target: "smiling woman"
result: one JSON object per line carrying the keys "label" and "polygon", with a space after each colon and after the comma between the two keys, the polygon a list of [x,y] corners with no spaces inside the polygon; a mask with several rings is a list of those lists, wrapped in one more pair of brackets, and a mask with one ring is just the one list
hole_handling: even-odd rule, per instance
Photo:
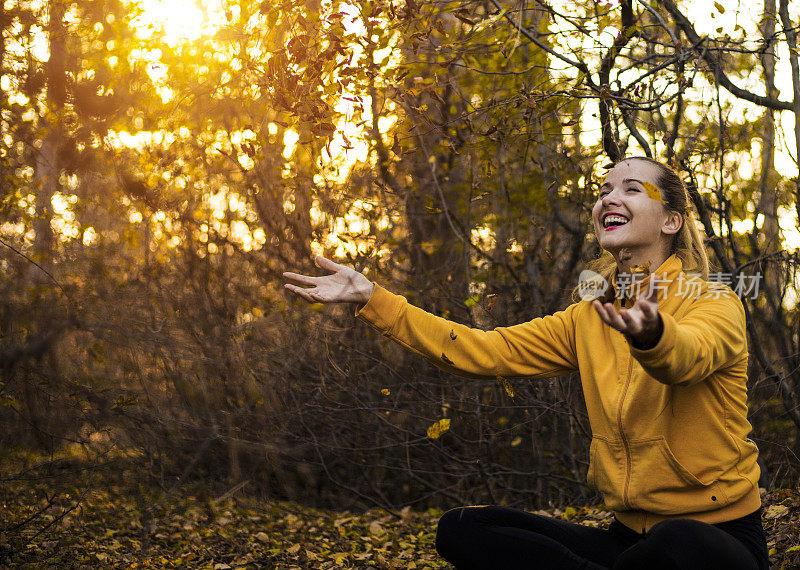
{"label": "smiling woman", "polygon": [[131,5],[132,9],[138,11],[138,16],[131,22],[139,37],[146,38],[160,32],[164,34],[164,38],[167,43],[174,46],[184,42],[195,40],[204,35],[212,34],[218,29],[220,22],[224,21],[224,11],[221,0],[132,0]]}
{"label": "smiling woman", "polygon": [[[592,434],[587,483],[601,493],[605,505],[616,513],[614,522],[604,531],[501,506],[458,507],[445,513],[438,523],[436,550],[459,569],[529,568],[532,559],[543,569],[735,568],[741,570],[767,570],[767,548],[760,516],[758,449],[747,436],[751,429],[747,419],[747,342],[742,301],[708,281],[708,258],[691,214],[687,189],[674,169],[648,158],[638,157],[618,161],[607,174],[591,214],[599,244],[610,256],[614,271],[605,282],[614,284],[612,297],[574,302],[564,310],[516,325],[486,331],[444,319],[412,305],[351,268],[320,257],[316,261],[330,275],[316,276],[285,272],[286,288],[311,303],[356,302],[356,316],[382,334],[448,372],[490,380],[513,378],[543,379],[574,371],[579,373]],[[698,271],[702,291],[685,292],[686,271]],[[656,267],[632,288],[635,266]]]}

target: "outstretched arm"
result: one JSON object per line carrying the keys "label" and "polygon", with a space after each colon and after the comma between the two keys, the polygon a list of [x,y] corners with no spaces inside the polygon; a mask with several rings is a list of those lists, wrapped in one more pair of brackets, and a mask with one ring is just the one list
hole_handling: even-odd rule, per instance
{"label": "outstretched arm", "polygon": [[305,288],[291,283],[285,283],[284,287],[309,302],[330,303],[352,302],[362,305],[368,301],[372,293],[374,285],[366,276],[346,266],[338,264],[321,256],[317,256],[315,262],[319,267],[333,273],[328,275],[316,277],[288,272],[283,273],[284,278],[297,282]]}
{"label": "outstretched arm", "polygon": [[489,331],[471,328],[436,316],[409,304],[405,298],[391,293],[369,281],[363,274],[319,256],[316,264],[332,273],[318,278],[289,272],[284,273],[284,277],[299,284],[287,283],[286,288],[310,302],[353,302],[362,305],[357,312],[357,317],[410,350],[425,357],[441,368],[462,375],[478,377],[548,377],[577,369],[574,334],[573,306],[564,311],[510,327],[502,327]]}
{"label": "outstretched arm", "polygon": [[715,288],[706,290],[678,320],[670,313],[659,313],[655,293],[640,297],[631,309],[616,311],[612,304],[604,305],[594,300],[594,307],[604,322],[627,336],[631,341],[631,354],[653,378],[665,384],[688,385],[701,381],[716,371],[730,367],[730,375],[739,381],[746,381],[747,348],[744,311],[741,302],[731,290]]}

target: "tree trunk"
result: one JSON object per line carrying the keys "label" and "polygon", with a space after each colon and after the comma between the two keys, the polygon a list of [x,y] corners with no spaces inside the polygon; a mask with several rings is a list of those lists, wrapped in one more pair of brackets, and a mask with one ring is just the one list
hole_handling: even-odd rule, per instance
{"label": "tree trunk", "polygon": [[[764,221],[760,232],[764,240],[759,246],[768,252],[780,249],[778,220],[777,215],[777,178],[774,168],[775,130],[774,110],[765,107],[764,123],[762,133],[761,172],[759,184],[760,195],[755,214],[757,219],[759,213],[764,215]],[[775,85],[775,54],[776,0],[764,0],[763,18],[759,27],[767,47],[763,52],[761,58],[766,91],[768,97],[777,98],[777,92]],[[759,228],[754,228],[757,235]]]}
{"label": "tree trunk", "polygon": [[61,115],[66,99],[66,72],[65,68],[66,28],[64,22],[66,4],[65,0],[50,0],[48,7],[49,16],[48,21],[49,59],[46,68],[47,93],[44,115],[40,117],[41,129],[45,134],[35,163],[36,202],[34,228],[35,232],[35,251],[40,263],[48,264],[52,261],[54,236],[51,225],[52,217],[52,199],[59,186],[60,168],[58,161],[58,150],[61,138]]}
{"label": "tree trunk", "polygon": [[788,48],[792,77],[793,95],[792,100],[792,111],[795,116],[794,135],[795,133],[795,155],[798,165],[798,176],[795,177],[795,207],[800,221],[800,155],[797,154],[800,152],[800,65],[798,64],[797,45],[797,37],[791,21],[788,10],[788,0],[780,0],[779,7],[779,13],[788,46]]}

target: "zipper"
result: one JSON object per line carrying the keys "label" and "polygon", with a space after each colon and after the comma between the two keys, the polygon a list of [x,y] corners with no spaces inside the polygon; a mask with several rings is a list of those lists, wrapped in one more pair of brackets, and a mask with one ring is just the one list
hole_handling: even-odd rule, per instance
{"label": "zipper", "polygon": [[626,456],[626,472],[625,483],[623,491],[623,502],[630,510],[631,506],[628,499],[630,482],[632,465],[631,453],[628,441],[623,430],[622,419],[622,412],[626,395],[630,384],[633,364],[629,355],[629,364],[627,378],[620,399],[618,411],[618,427],[622,441]]}

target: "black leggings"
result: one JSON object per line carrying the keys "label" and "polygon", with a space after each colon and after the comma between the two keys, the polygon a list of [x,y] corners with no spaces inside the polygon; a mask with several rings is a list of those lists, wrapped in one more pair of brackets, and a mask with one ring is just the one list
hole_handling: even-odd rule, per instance
{"label": "black leggings", "polygon": [[461,570],[476,569],[599,570],[603,569],[626,570],[714,570],[768,570],[768,554],[759,510],[739,519],[713,525],[688,519],[672,519],[655,524],[646,534],[639,534],[615,519],[607,530],[584,526],[504,507],[489,506],[456,508],[445,513],[440,519],[436,539],[436,548],[440,555]]}

